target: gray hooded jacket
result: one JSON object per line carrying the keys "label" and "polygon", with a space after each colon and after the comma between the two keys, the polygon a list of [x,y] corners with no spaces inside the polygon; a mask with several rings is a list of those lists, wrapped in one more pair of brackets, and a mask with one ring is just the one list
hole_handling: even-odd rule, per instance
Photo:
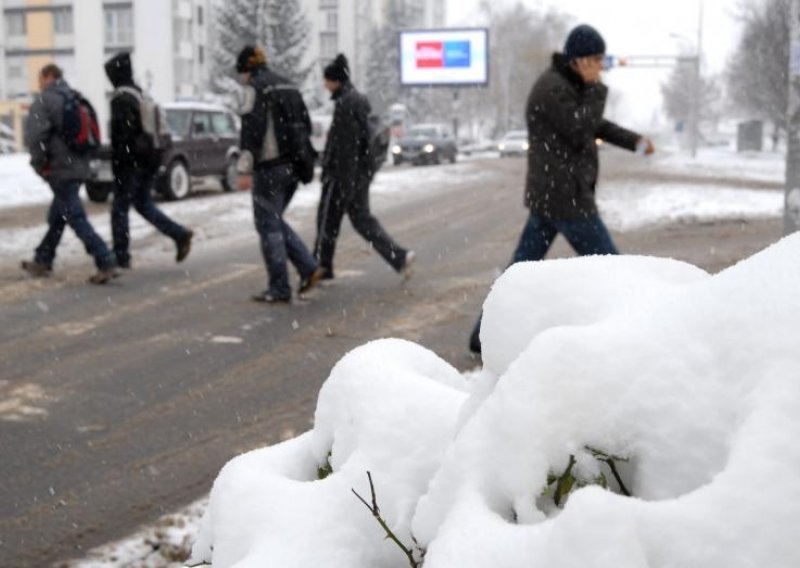
{"label": "gray hooded jacket", "polygon": [[67,145],[61,134],[63,124],[63,110],[65,99],[71,92],[69,85],[62,79],[52,84],[36,97],[30,109],[26,125],[26,135],[33,169],[49,182],[54,183],[65,181],[86,181],[90,176],[89,158],[72,152]]}

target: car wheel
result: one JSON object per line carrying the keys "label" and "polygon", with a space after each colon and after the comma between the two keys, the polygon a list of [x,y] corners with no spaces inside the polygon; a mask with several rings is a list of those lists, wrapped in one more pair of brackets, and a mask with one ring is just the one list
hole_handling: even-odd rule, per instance
{"label": "car wheel", "polygon": [[107,201],[108,197],[112,190],[112,185],[107,183],[102,183],[88,182],[85,184],[87,195],[90,201],[97,203],[104,203]]}
{"label": "car wheel", "polygon": [[449,160],[451,164],[455,164],[457,160],[457,151],[455,150],[453,150],[450,156],[450,158]]}
{"label": "car wheel", "polygon": [[227,166],[221,181],[224,192],[233,192],[236,188],[238,176],[238,157],[234,155],[229,158]]}
{"label": "car wheel", "polygon": [[393,159],[393,163],[396,167],[397,166],[403,163],[403,159],[400,157],[394,156]]}
{"label": "car wheel", "polygon": [[166,199],[171,201],[183,199],[191,192],[191,180],[188,168],[184,162],[180,160],[175,160],[169,166],[162,184],[162,193]]}

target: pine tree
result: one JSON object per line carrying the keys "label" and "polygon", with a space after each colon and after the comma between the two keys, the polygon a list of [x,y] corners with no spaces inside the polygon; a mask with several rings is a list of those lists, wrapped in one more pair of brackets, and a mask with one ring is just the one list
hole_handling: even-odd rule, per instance
{"label": "pine tree", "polygon": [[216,29],[217,37],[213,58],[216,79],[214,88],[224,94],[236,93],[239,89],[236,80],[235,63],[237,54],[246,45],[259,45],[265,50],[271,68],[302,88],[311,70],[310,66],[303,67],[303,58],[308,45],[310,25],[298,0],[227,0],[216,7]]}

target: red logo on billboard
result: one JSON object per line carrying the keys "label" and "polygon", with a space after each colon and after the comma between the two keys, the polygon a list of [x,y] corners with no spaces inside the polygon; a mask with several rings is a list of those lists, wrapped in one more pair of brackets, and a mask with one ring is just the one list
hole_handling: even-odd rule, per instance
{"label": "red logo on billboard", "polygon": [[440,68],[444,67],[444,44],[440,41],[425,41],[416,43],[415,57],[417,68]]}

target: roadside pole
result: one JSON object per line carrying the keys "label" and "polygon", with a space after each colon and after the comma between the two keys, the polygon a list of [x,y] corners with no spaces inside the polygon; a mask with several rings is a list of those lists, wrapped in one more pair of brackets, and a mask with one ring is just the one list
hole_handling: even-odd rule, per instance
{"label": "roadside pole", "polygon": [[789,91],[787,115],[787,146],[786,169],[784,220],[784,234],[788,235],[800,230],[800,0],[793,0],[791,9],[789,81]]}

